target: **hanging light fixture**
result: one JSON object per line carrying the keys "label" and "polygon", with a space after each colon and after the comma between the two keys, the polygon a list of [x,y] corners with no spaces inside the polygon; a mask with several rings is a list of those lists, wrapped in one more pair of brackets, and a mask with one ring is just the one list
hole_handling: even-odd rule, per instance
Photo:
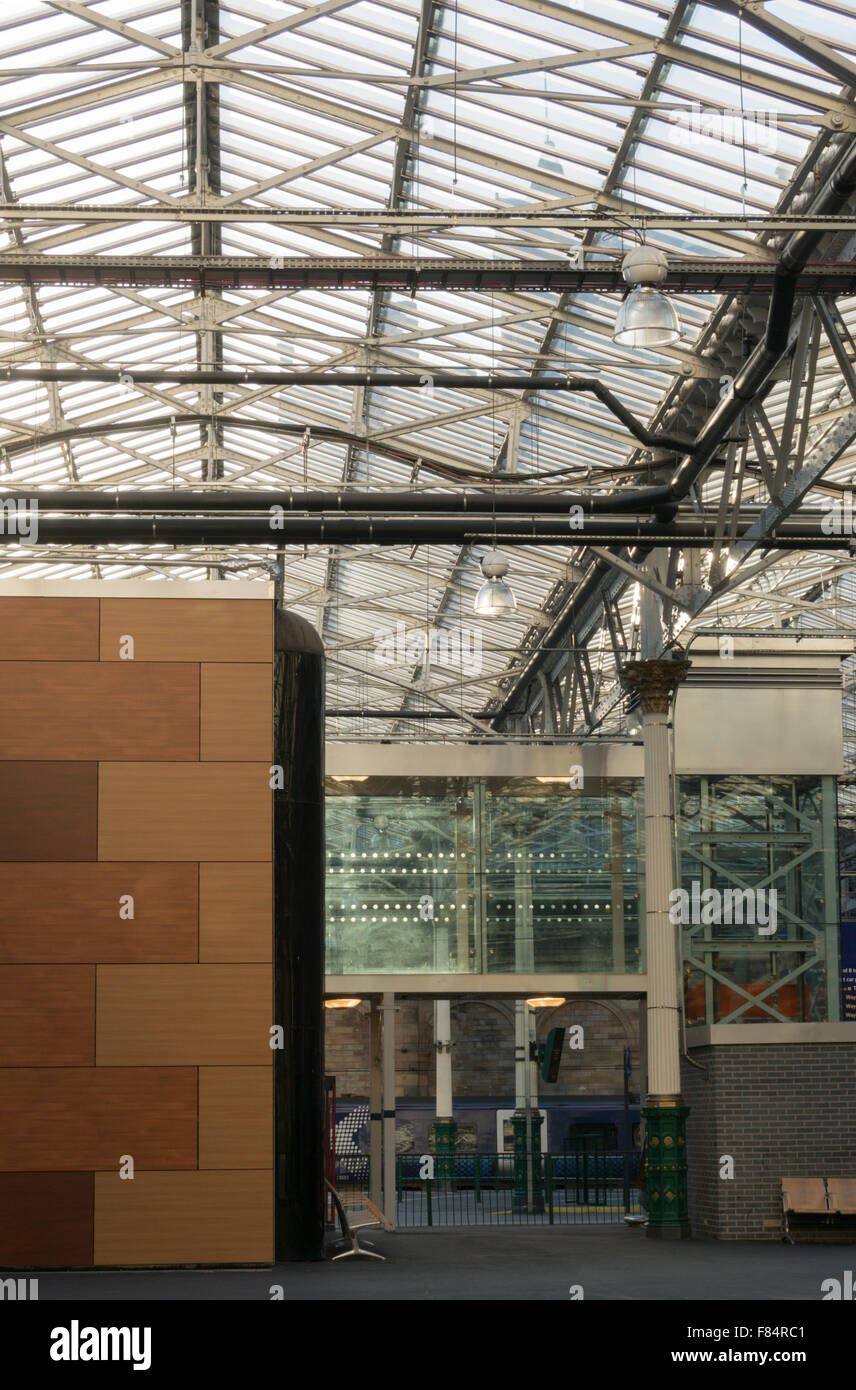
{"label": "hanging light fixture", "polygon": [[474,602],[474,613],[487,617],[504,617],[516,611],[517,603],[513,592],[503,578],[508,569],[508,562],[498,550],[490,550],[483,556],[480,566],[486,582],[479,589]]}
{"label": "hanging light fixture", "polygon": [[622,275],[631,289],[620,309],[612,336],[617,344],[634,348],[655,348],[669,345],[678,341],[681,335],[679,319],[674,305],[667,296],[653,288],[665,279],[669,267],[665,253],[644,243],[627,253],[622,264]]}

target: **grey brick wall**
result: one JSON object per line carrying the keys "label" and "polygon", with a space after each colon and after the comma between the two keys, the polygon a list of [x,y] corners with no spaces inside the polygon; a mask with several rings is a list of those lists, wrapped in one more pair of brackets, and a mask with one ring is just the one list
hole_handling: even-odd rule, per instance
{"label": "grey brick wall", "polygon": [[[761,1044],[694,1047],[690,1055],[705,1071],[682,1061],[682,1090],[690,1110],[687,1132],[689,1178],[688,1194],[692,1235],[697,1238],[778,1240],[781,1236],[780,1179],[784,1176],[805,1177],[856,1176],[856,1044]],[[734,1158],[734,1178],[724,1181],[719,1174],[723,1154]]]}

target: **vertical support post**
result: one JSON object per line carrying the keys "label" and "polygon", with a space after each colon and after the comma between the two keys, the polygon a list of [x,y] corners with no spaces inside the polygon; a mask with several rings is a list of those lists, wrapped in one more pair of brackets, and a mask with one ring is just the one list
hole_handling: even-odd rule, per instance
{"label": "vertical support post", "polygon": [[617,973],[622,973],[626,970],[625,947],[623,851],[621,802],[619,796],[613,796],[609,813],[610,821],[610,854],[612,917],[612,970]]}
{"label": "vertical support post", "polygon": [[[822,818],[822,849],[824,870],[825,956],[827,991],[827,1022],[840,1022],[841,984],[839,954],[840,918],[836,814],[835,809],[835,785],[832,778],[825,775],[822,779],[821,792]],[[799,977],[797,983],[800,990],[804,988],[803,977]]]}
{"label": "vertical support post", "polygon": [[630,1207],[630,1162],[631,1144],[629,1099],[630,1095],[631,1051],[629,1047],[625,1047],[623,1061],[623,1126],[624,1130],[623,1149],[623,1198],[625,1215],[629,1215]]}
{"label": "vertical support post", "polygon": [[395,1148],[396,1082],[395,993],[388,992],[383,995],[382,1011],[383,1015],[383,1136],[383,1210],[386,1221],[392,1228],[395,1224],[396,1209],[395,1194],[395,1175],[396,1152]]}
{"label": "vertical support post", "polygon": [[514,967],[517,974],[525,974],[534,971],[534,937],[531,868],[531,862],[521,856],[514,859]]}
{"label": "vertical support post", "polygon": [[383,1084],[381,1028],[381,1013],[377,999],[372,997],[370,1016],[370,1138],[369,1193],[371,1201],[380,1208],[382,1201],[382,1107]]}
{"label": "vertical support post", "polygon": [[473,914],[470,907],[469,880],[471,857],[468,851],[468,828],[472,820],[471,802],[463,796],[456,807],[454,823],[455,833],[456,938],[455,970],[459,973],[470,970],[470,933]]}
{"label": "vertical support post", "polygon": [[514,1181],[513,1194],[513,1208],[525,1209],[527,1194],[526,1158],[527,1146],[528,1054],[528,1030],[527,1007],[524,1000],[515,1000],[515,1111],[512,1118],[513,1150],[514,1155],[513,1166]]}
{"label": "vertical support post", "polygon": [[475,951],[472,969],[475,974],[485,973],[489,959],[487,943],[487,875],[488,851],[486,832],[485,782],[479,778],[473,780],[473,835],[475,851],[473,873],[473,936]]}
{"label": "vertical support post", "polygon": [[675,690],[688,674],[689,662],[681,658],[658,658],[647,655],[660,647],[662,632],[658,631],[656,594],[644,587],[642,610],[643,659],[625,664],[621,683],[640,694],[643,716],[646,831],[646,919],[648,978],[647,1004],[649,1088],[644,1111],[647,1125],[649,1236],[669,1239],[689,1237],[686,1158],[686,1109],[680,1091],[680,1038],[679,981],[675,932],[669,910],[673,873],[673,820],[671,800],[672,747],[668,722]]}
{"label": "vertical support post", "polygon": [[292,613],[277,609],[274,616],[274,793],[274,1022],[283,1028],[283,1046],[274,1051],[275,1143],[275,1253],[278,1261],[323,1259],[324,1232],[324,930],[324,806],[323,783],[324,669],[323,646],[313,627]]}
{"label": "vertical support post", "polygon": [[454,1161],[456,1130],[457,1126],[453,1116],[451,1041],[451,1008],[449,1000],[434,1000],[434,1022],[436,1065],[436,1106],[434,1128],[436,1163],[436,1175],[439,1180],[454,1177]]}
{"label": "vertical support post", "polygon": [[528,1121],[529,1135],[527,1193],[530,1203],[530,1210],[540,1213],[544,1209],[541,1155],[542,1141],[541,1128],[546,1117],[539,1111],[539,1067],[537,1059],[537,1020],[535,1010],[524,1004],[528,1018],[529,1072],[528,1098],[529,1108]]}

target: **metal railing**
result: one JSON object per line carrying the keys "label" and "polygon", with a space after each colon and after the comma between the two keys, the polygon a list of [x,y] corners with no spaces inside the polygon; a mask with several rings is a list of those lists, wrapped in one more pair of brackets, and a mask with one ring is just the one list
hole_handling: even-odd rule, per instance
{"label": "metal railing", "polygon": [[[488,1153],[465,1155],[398,1155],[396,1161],[396,1225],[405,1228],[482,1225],[562,1225],[617,1224],[627,1215],[644,1216],[642,1197],[638,1184],[639,1150],[627,1155],[617,1151],[550,1153],[533,1155],[531,1193],[527,1181],[528,1157],[505,1153]],[[625,1203],[625,1174],[629,1199]]]}

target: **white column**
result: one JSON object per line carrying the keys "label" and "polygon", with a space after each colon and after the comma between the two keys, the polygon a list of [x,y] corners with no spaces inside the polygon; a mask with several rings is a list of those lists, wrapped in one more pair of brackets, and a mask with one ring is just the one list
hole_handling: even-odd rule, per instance
{"label": "white column", "polygon": [[451,1013],[449,1000],[434,1000],[434,1024],[436,1055],[436,1120],[450,1121],[453,1117],[452,1068],[451,1049]]}
{"label": "white column", "polygon": [[[530,1056],[529,1091],[530,1103],[534,1113],[538,1114],[539,1092],[539,1064],[536,1058]],[[536,1011],[523,1003],[528,1015],[528,1034],[527,1043],[530,1053],[535,1049],[531,1046],[537,1042],[537,1024]]]}
{"label": "white column", "polygon": [[527,1078],[529,1026],[527,1017],[529,1010],[524,1000],[515,1000],[515,1106],[520,1113],[525,1109],[527,1094]]}
{"label": "white column", "polygon": [[643,715],[646,827],[646,917],[648,994],[647,998],[648,1084],[650,1096],[678,1096],[680,1092],[680,1040],[676,928],[669,916],[670,893],[673,887],[672,824],[670,776],[670,742],[667,711],[647,708],[643,692]]}

